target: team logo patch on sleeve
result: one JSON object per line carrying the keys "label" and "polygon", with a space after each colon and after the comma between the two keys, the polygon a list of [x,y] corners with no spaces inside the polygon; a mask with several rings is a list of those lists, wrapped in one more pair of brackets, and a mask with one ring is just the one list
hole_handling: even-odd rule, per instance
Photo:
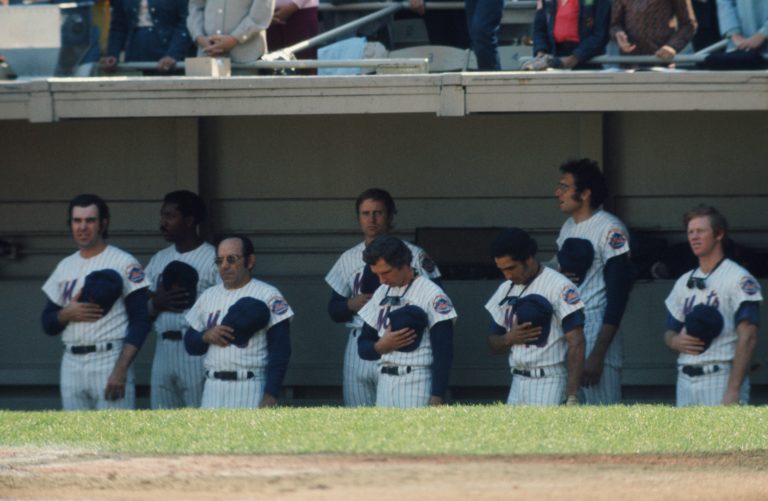
{"label": "team logo patch on sleeve", "polygon": [[577,289],[570,285],[564,287],[562,294],[562,300],[567,304],[572,305],[576,305],[581,301]]}
{"label": "team logo patch on sleeve", "polygon": [[448,297],[444,295],[438,295],[433,301],[433,307],[436,312],[440,314],[445,314],[450,313],[453,309],[452,303]]}
{"label": "team logo patch on sleeve", "polygon": [[622,248],[627,244],[627,239],[622,230],[618,228],[615,228],[611,230],[610,229],[608,241],[609,245],[612,249],[617,250]]}
{"label": "team logo patch on sleeve", "polygon": [[750,295],[754,295],[760,292],[761,288],[759,284],[756,279],[751,276],[744,276],[740,281],[740,287],[746,294]]}
{"label": "team logo patch on sleeve", "polygon": [[133,264],[128,267],[127,272],[127,277],[130,282],[135,283],[139,283],[143,281],[145,277],[145,274],[142,268],[137,264]]}
{"label": "team logo patch on sleeve", "polygon": [[274,315],[281,315],[287,312],[289,308],[289,306],[285,299],[279,296],[271,298],[269,302],[269,307],[271,311]]}

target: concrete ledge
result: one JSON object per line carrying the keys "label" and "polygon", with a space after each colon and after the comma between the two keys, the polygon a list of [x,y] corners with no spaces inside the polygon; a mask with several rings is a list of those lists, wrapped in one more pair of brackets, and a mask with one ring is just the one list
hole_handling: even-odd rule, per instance
{"label": "concrete ledge", "polygon": [[420,75],[384,75],[341,77],[235,77],[231,78],[175,77],[126,77],[0,82],[0,120],[26,120],[40,122],[82,118],[287,115],[424,113],[442,116],[462,116],[475,113],[647,111],[768,111],[768,72],[706,72],[692,71],[672,73],[553,72],[537,73],[508,72],[488,73],[455,73]]}

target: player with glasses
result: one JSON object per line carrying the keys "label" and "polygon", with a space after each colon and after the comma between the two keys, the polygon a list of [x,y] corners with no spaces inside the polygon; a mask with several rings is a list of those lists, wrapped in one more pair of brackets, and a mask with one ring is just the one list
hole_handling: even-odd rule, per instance
{"label": "player with glasses", "polygon": [[[716,208],[702,205],[687,212],[684,217],[689,245],[699,264],[697,268],[679,278],[665,302],[668,313],[666,324],[665,341],[669,348],[678,353],[677,406],[749,403],[748,371],[757,341],[759,318],[759,304],[762,299],[760,285],[749,272],[725,256],[723,245],[728,229],[726,218]],[[719,323],[708,321],[713,316]],[[707,325],[716,325],[713,332]]]}

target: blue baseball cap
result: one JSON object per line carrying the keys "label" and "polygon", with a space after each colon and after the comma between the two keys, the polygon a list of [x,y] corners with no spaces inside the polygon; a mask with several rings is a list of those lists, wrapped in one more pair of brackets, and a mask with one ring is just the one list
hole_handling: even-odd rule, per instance
{"label": "blue baseball cap", "polygon": [[199,277],[197,270],[188,264],[177,260],[174,260],[165,267],[162,273],[162,282],[165,289],[171,289],[180,288],[188,292],[189,300],[187,307],[191,307],[195,302],[197,295],[197,288]]}
{"label": "blue baseball cap", "polygon": [[269,323],[270,317],[270,310],[264,302],[251,297],[243,297],[229,307],[228,311],[222,320],[221,324],[232,328],[234,337],[233,344],[240,347],[244,347],[255,333],[261,330]]}
{"label": "blue baseball cap", "polygon": [[116,301],[121,297],[123,289],[123,282],[122,278],[118,272],[112,269],[104,269],[91,272],[85,278],[84,284],[80,295],[79,302],[86,303],[88,302],[98,304],[102,309],[105,316],[108,313]]}
{"label": "blue baseball cap", "polygon": [[698,338],[705,342],[704,351],[708,349],[716,337],[719,336],[724,326],[724,320],[721,314],[716,307],[702,304],[698,304],[685,316],[685,327],[688,334]]}
{"label": "blue baseball cap", "polygon": [[583,280],[587,272],[592,265],[594,258],[594,248],[589,240],[578,238],[567,238],[564,242],[557,254],[561,272],[566,273],[572,273],[579,277],[579,284]]}
{"label": "blue baseball cap", "polygon": [[534,344],[539,347],[545,346],[548,340],[553,312],[553,308],[551,304],[545,297],[538,294],[529,294],[519,298],[515,306],[515,314],[519,324],[531,322],[533,326],[541,327],[542,331],[539,337]]}
{"label": "blue baseball cap", "polygon": [[409,352],[413,351],[420,345],[424,332],[429,324],[428,314],[422,309],[414,305],[408,305],[391,311],[386,315],[390,322],[390,329],[394,331],[406,328],[414,329],[416,333],[416,338],[414,342],[404,347],[399,348],[398,351],[405,352]]}

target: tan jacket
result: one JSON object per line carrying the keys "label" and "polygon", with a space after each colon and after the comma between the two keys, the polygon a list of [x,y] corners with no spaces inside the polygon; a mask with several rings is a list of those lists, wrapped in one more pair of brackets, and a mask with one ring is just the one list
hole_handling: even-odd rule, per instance
{"label": "tan jacket", "polygon": [[[209,36],[217,34],[231,35],[238,39],[238,45],[233,48],[229,55],[233,62],[248,62],[255,61],[267,51],[266,36],[266,30],[271,23],[274,7],[274,0],[189,0],[189,14],[187,20],[187,24],[192,40],[196,40],[198,36]],[[198,47],[198,55],[204,55]]]}

